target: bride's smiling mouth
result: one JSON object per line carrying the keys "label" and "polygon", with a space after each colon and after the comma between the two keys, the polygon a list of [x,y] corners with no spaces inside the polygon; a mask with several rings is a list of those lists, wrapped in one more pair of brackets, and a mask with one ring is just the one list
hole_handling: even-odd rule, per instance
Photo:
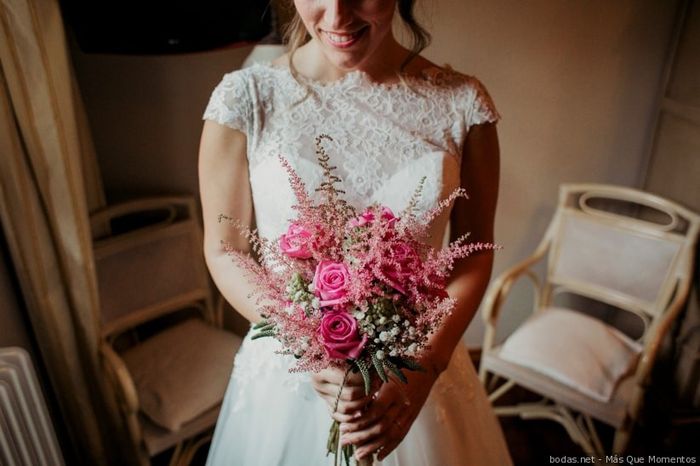
{"label": "bride's smiling mouth", "polygon": [[334,47],[343,49],[350,47],[359,41],[368,29],[368,25],[363,27],[353,32],[320,30],[321,34],[324,38],[326,43]]}

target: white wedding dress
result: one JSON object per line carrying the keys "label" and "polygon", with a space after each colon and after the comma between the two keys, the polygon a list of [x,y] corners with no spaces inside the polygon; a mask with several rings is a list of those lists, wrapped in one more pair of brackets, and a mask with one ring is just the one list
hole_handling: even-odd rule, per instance
{"label": "white wedding dress", "polygon": [[[346,199],[359,209],[377,201],[400,213],[423,176],[427,177],[418,209],[428,209],[459,185],[460,159],[465,138],[470,126],[499,119],[488,94],[476,79],[438,68],[425,70],[421,76],[408,77],[406,84],[376,84],[362,71],[352,71],[336,82],[324,84],[300,76],[296,82],[288,68],[258,63],[249,68],[226,74],[212,95],[203,117],[246,133],[249,173],[258,231],[263,237],[275,238],[285,231],[294,201],[287,176],[278,159],[278,153],[287,158],[312,192],[323,176],[316,160],[314,140],[320,134],[330,135],[334,141],[323,143],[341,179]],[[239,350],[209,452],[207,466],[311,466],[332,465],[334,455],[326,456],[326,442],[331,421],[327,404],[313,391],[308,373],[288,373],[294,358],[274,354],[279,343],[269,338],[252,341],[249,333]],[[377,466],[506,466],[512,464],[503,435],[463,343],[457,346],[449,365],[436,382],[423,409],[400,446]],[[448,221],[447,212],[432,225],[432,242],[440,247]]]}

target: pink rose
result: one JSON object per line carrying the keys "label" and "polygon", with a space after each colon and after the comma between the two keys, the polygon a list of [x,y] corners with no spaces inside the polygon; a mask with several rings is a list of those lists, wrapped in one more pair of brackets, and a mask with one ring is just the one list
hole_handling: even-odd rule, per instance
{"label": "pink rose", "polygon": [[347,294],[350,281],[349,272],[345,264],[324,260],[318,263],[312,283],[314,288],[315,295],[319,297],[321,306],[328,306],[341,303]]}
{"label": "pink rose", "polygon": [[420,258],[416,252],[409,244],[402,242],[394,242],[390,247],[385,262],[382,266],[382,271],[388,280],[389,285],[403,294],[407,294],[406,285],[412,275],[419,273],[422,264]]}
{"label": "pink rose", "polygon": [[321,341],[328,356],[334,359],[355,359],[359,356],[367,341],[367,336],[360,337],[357,327],[357,323],[353,316],[344,311],[334,311],[332,312],[327,312],[323,315],[319,331],[320,333]]}
{"label": "pink rose", "polygon": [[282,252],[291,257],[301,259],[306,259],[312,256],[309,244],[312,236],[310,232],[306,230],[303,226],[296,223],[290,224],[286,233],[281,235],[279,239],[279,246]]}

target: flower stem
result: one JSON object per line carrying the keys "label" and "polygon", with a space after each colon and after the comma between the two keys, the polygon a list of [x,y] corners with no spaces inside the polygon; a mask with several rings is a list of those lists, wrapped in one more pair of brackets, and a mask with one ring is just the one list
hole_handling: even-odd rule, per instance
{"label": "flower stem", "polygon": [[[327,454],[334,453],[334,466],[339,466],[339,456],[342,463],[343,456],[342,448],[340,444],[340,433],[339,429],[340,423],[334,420],[329,431],[329,437],[327,443]],[[338,405],[340,400],[341,394],[350,372],[351,368],[349,366],[344,375],[342,383],[335,400],[333,413],[337,412]]]}
{"label": "flower stem", "polygon": [[333,413],[337,412],[338,405],[340,400],[341,394],[348,377],[351,370],[351,367],[349,366],[346,371],[340,388],[337,394],[334,406],[334,408]]}

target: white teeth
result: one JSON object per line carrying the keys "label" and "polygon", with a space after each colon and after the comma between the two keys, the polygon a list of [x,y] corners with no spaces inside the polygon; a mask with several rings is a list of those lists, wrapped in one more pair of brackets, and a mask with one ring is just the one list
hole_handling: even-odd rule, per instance
{"label": "white teeth", "polygon": [[324,31],[327,36],[332,42],[337,43],[343,43],[348,42],[355,38],[356,37],[358,33],[357,32],[352,34],[338,34],[325,31]]}

